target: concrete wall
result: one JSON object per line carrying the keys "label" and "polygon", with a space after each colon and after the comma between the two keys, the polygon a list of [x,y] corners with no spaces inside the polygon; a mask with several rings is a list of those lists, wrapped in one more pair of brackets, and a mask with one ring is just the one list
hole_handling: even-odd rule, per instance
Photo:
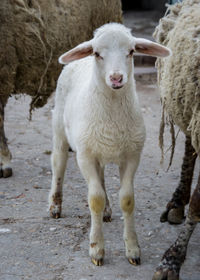
{"label": "concrete wall", "polygon": [[122,8],[127,10],[132,9],[137,10],[157,10],[163,12],[164,12],[166,8],[165,7],[165,3],[169,3],[169,0],[134,0],[122,0]]}
{"label": "concrete wall", "polygon": [[142,0],[141,3],[142,1],[142,5],[143,9],[147,9],[156,10],[163,11],[165,8],[165,3],[167,3],[170,1],[166,0]]}

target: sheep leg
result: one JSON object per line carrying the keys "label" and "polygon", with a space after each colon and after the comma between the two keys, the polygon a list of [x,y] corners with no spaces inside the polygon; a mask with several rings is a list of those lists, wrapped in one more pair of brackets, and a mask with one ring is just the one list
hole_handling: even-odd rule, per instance
{"label": "sheep leg", "polygon": [[7,140],[5,136],[4,127],[4,106],[0,99],[0,177],[6,178],[12,176],[11,159],[12,157],[7,144]]}
{"label": "sheep leg", "polygon": [[182,230],[179,235],[176,241],[164,254],[161,262],[157,268],[152,280],[179,280],[179,273],[186,256],[187,248],[188,243],[197,223],[200,222],[200,173],[197,185],[194,191],[190,201],[188,216],[186,220]]}
{"label": "sheep leg", "polygon": [[53,138],[53,150],[51,158],[52,172],[52,181],[51,190],[49,196],[49,209],[51,217],[56,218],[60,218],[62,209],[62,190],[64,175],[65,172],[68,155],[68,150],[69,146],[65,137],[61,131],[59,132],[55,132]]}
{"label": "sheep leg", "polygon": [[123,214],[124,220],[124,239],[126,251],[126,256],[129,262],[133,265],[139,265],[140,263],[140,248],[138,243],[137,236],[135,229],[134,220],[134,195],[133,182],[134,176],[138,166],[140,155],[135,155],[137,156],[133,159],[123,163],[120,167],[120,175],[121,187],[119,195],[120,201],[120,206]]}
{"label": "sheep leg", "polygon": [[106,203],[103,215],[103,221],[106,222],[111,222],[111,220],[112,210],[110,206],[109,199],[108,199],[105,187],[104,172],[104,167],[102,167],[99,165],[98,164],[99,174],[99,175],[101,179],[101,183],[103,188],[105,192],[106,199]]}
{"label": "sheep leg", "polygon": [[185,146],[185,152],[182,165],[181,176],[179,184],[173,195],[171,200],[169,202],[166,207],[166,209],[161,216],[160,221],[163,222],[167,222],[177,224],[182,223],[184,216],[184,207],[189,203],[191,187],[192,180],[193,176],[193,172],[197,155],[194,149],[191,144],[191,139],[190,137],[186,137]]}
{"label": "sheep leg", "polygon": [[102,229],[103,221],[103,212],[105,208],[106,198],[105,192],[103,187],[99,173],[97,161],[93,159],[88,157],[87,155],[83,155],[77,154],[77,161],[80,169],[88,185],[88,200],[91,216],[90,244],[89,253],[92,261],[95,265],[99,266],[103,265],[104,251],[104,238]]}

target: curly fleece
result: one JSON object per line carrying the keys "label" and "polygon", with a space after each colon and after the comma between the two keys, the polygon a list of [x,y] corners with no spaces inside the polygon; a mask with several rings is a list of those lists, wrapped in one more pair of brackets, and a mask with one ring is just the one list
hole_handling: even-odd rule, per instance
{"label": "curly fleece", "polygon": [[[200,24],[200,0],[187,0],[168,7],[169,14],[161,19],[153,35],[157,42],[161,43],[168,47],[172,50],[172,56],[164,59],[158,59],[156,64],[158,71],[158,83],[160,88],[163,107],[164,112],[166,113],[172,123],[178,125],[183,132],[192,139],[192,144],[199,156],[200,154]],[[161,145],[163,145],[162,138],[162,134],[164,130],[164,118],[163,116],[160,133]]]}
{"label": "curly fleece", "polygon": [[33,97],[32,108],[43,106],[46,102],[51,93],[55,90],[56,82],[62,68],[57,61],[59,56],[81,42],[90,39],[95,29],[105,23],[112,21],[121,22],[122,18],[121,4],[120,0],[51,0],[1,0],[0,11],[0,101],[5,105],[10,94],[26,93]]}

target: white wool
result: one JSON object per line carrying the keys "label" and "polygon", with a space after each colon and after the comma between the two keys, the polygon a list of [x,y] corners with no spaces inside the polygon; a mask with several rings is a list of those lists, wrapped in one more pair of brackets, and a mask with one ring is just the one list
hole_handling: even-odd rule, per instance
{"label": "white wool", "polygon": [[[94,83],[92,65],[94,57],[88,57],[74,62],[65,67],[58,82],[58,88],[60,96],[56,96],[56,103],[60,102],[60,107],[57,103],[54,114],[59,114],[62,121],[64,114],[64,122],[65,132],[69,143],[74,151],[90,150],[104,164],[109,162],[120,163],[120,156],[122,161],[127,153],[133,153],[142,149],[145,137],[145,130],[143,120],[136,93],[134,79],[128,87],[128,91],[124,92],[125,89],[119,89],[120,92],[112,92],[108,87],[107,91],[104,86],[101,88],[97,81]],[[63,101],[65,98],[65,107]],[[66,97],[66,92],[68,93]]]}
{"label": "white wool", "polygon": [[169,55],[168,49],[147,40],[135,38],[131,35],[130,30],[120,24],[112,23],[99,28],[96,32],[93,39],[83,43],[61,56],[59,62],[66,64],[59,78],[56,93],[55,108],[53,114],[53,140],[54,146],[52,156],[52,165],[53,173],[52,186],[49,199],[51,216],[56,217],[60,216],[62,197],[62,184],[66,162],[68,145],[77,153],[77,161],[81,171],[88,184],[88,200],[91,213],[90,254],[94,263],[98,265],[102,262],[104,254],[104,245],[102,227],[102,221],[103,213],[110,217],[111,211],[104,184],[104,165],[111,162],[119,165],[120,173],[121,187],[119,195],[121,208],[124,216],[124,238],[126,250],[126,256],[131,263],[138,263],[140,258],[140,250],[134,225],[134,202],[133,179],[138,166],[145,138],[145,128],[135,86],[133,61],[132,57],[134,51],[161,56]]}

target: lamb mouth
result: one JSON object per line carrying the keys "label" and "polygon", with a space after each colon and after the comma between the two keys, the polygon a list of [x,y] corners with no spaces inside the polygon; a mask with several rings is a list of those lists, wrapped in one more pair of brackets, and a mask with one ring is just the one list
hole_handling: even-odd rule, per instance
{"label": "lamb mouth", "polygon": [[112,87],[114,89],[119,89],[123,87],[123,85],[117,85],[113,84]]}

